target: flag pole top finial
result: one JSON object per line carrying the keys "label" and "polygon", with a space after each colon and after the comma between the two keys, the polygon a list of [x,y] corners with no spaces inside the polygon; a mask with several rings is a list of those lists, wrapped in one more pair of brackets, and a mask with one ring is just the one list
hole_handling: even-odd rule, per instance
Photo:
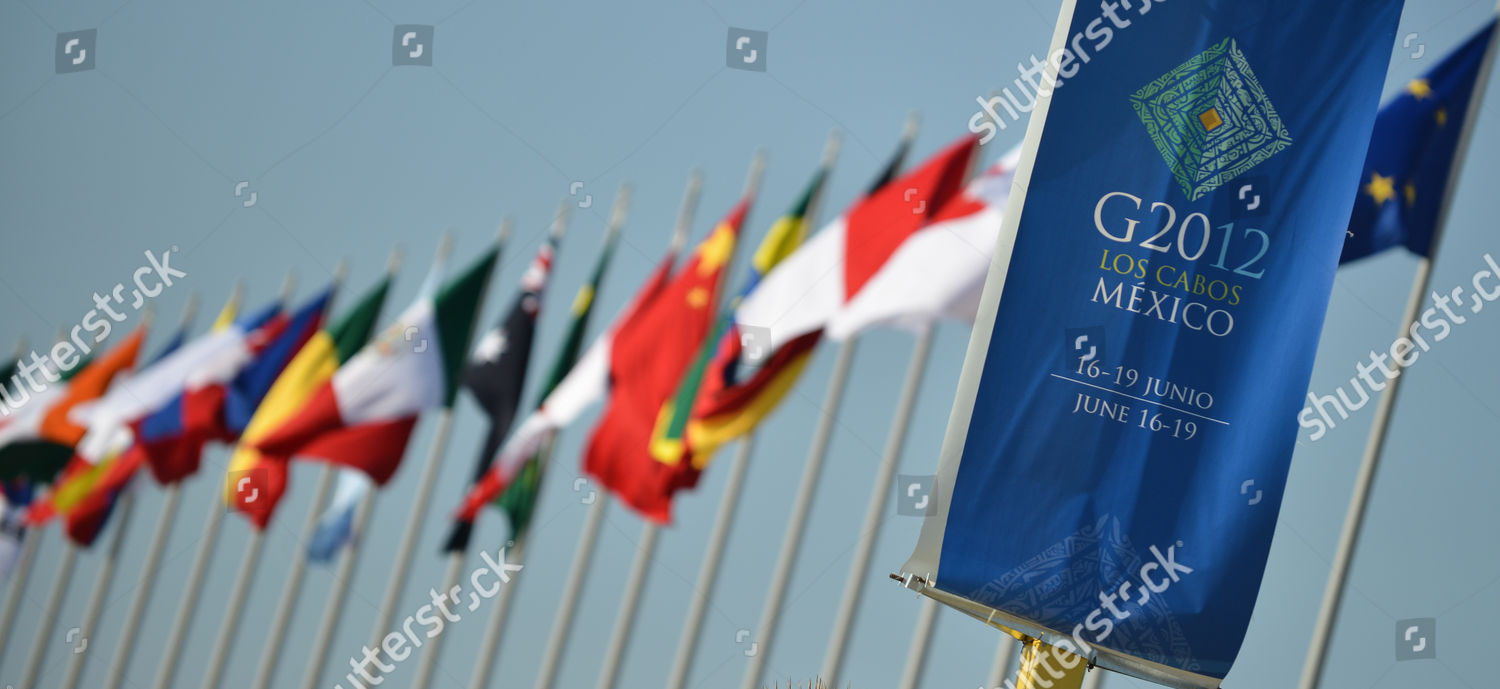
{"label": "flag pole top finial", "polygon": [[347,258],[342,258],[336,263],[332,280],[336,286],[342,284],[347,277],[348,267],[348,262]]}
{"label": "flag pole top finial", "polygon": [[451,229],[444,231],[440,237],[440,241],[435,256],[435,261],[441,261],[446,260],[451,251],[453,239]]}
{"label": "flag pole top finial", "polygon": [[842,130],[836,127],[831,129],[825,143],[820,163],[823,168],[832,168],[834,163],[838,156],[842,145]]}
{"label": "flag pole top finial", "polygon": [[295,270],[289,270],[285,277],[280,289],[279,298],[283,303],[289,300],[295,289],[297,280]]}
{"label": "flag pole top finial", "polygon": [[767,156],[765,147],[758,147],[753,154],[751,165],[746,181],[744,192],[744,197],[752,197],[757,194],[765,171]]}
{"label": "flag pole top finial", "polygon": [[508,242],[512,233],[513,225],[513,220],[508,216],[501,220],[496,237],[497,247],[503,248]]}
{"label": "flag pole top finial", "polygon": [[147,304],[142,312],[140,323],[138,329],[143,330],[148,328],[154,323],[156,312],[155,304]]}
{"label": "flag pole top finial", "polygon": [[914,140],[921,123],[921,116],[919,111],[914,110],[909,113],[904,124],[901,137],[903,141],[909,142]]}
{"label": "flag pole top finial", "polygon": [[570,205],[570,199],[565,198],[560,202],[550,230],[550,237],[555,242],[562,238],[566,230],[569,219]]}
{"label": "flag pole top finial", "polygon": [[29,348],[29,343],[27,338],[23,335],[18,338],[15,356],[17,359],[22,358]]}
{"label": "flag pole top finial", "polygon": [[199,296],[196,290],[189,293],[184,304],[182,315],[180,321],[180,327],[185,329],[195,319],[199,305]]}
{"label": "flag pole top finial", "polygon": [[236,280],[231,289],[230,295],[227,301],[227,304],[238,305],[244,297],[246,280],[242,277]]}
{"label": "flag pole top finial", "polygon": [[632,191],[631,185],[627,181],[619,187],[606,227],[606,241],[619,234],[623,227],[628,209]]}
{"label": "flag pole top finial", "polygon": [[392,250],[387,262],[386,271],[387,276],[394,276],[400,268],[402,257],[402,248],[398,245],[392,249]]}
{"label": "flag pole top finial", "polygon": [[701,190],[703,182],[703,174],[700,168],[694,167],[691,171],[687,188],[679,215],[670,244],[670,251],[679,252],[686,244],[688,234]]}

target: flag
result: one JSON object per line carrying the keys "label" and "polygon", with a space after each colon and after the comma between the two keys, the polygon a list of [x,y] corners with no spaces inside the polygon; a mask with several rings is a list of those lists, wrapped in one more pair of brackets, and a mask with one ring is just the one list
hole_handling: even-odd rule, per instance
{"label": "flag", "polygon": [[[117,455],[106,458],[101,464],[102,468],[96,487],[64,516],[64,532],[72,542],[82,547],[91,547],[111,515],[125,486],[139,467],[139,462],[133,463]],[[186,340],[189,325],[186,321],[146,366],[153,365],[180,348]],[[79,411],[75,407],[74,416]]]}
{"label": "flag", "polygon": [[[538,313],[557,247],[557,238],[549,234],[521,280],[520,291],[509,311],[497,326],[482,336],[470,361],[463,373],[461,384],[471,392],[488,418],[488,428],[476,465],[473,479],[476,483],[484,479],[499,448],[506,436],[520,404],[533,343]],[[466,552],[472,532],[472,521],[459,520],[454,523],[445,542],[444,552]],[[501,476],[508,484],[515,476]]]}
{"label": "flag", "polygon": [[[698,477],[719,447],[751,431],[780,404],[801,376],[823,334],[821,328],[778,344],[770,339],[768,330],[741,330],[728,314],[729,331],[712,342],[716,346],[686,421],[683,458],[672,482],[677,489],[695,487]],[[823,172],[780,224],[796,223],[795,242],[776,242],[774,253],[758,251],[752,263],[751,274],[738,300],[753,292],[767,273],[802,245],[810,218],[806,217],[814,195],[820,193]],[[896,179],[909,152],[912,138],[903,136],[900,145],[861,198],[868,197]],[[678,403],[673,410],[680,417],[683,409]]]}
{"label": "flag", "polygon": [[701,469],[718,445],[729,440],[712,437],[701,424],[692,427],[693,434],[689,436],[689,422],[700,395],[712,395],[731,385],[741,358],[743,335],[733,322],[733,309],[741,299],[752,292],[768,272],[801,246],[807,235],[808,209],[821,193],[829,170],[825,167],[819,169],[793,206],[773,224],[752,256],[750,270],[735,300],[721,316],[712,333],[704,341],[694,362],[670,399],[660,408],[649,448],[654,458],[670,466],[678,466],[686,456],[694,458],[688,463]]}
{"label": "flag", "polygon": [[[455,516],[456,520],[472,522],[484,505],[508,492],[507,476],[534,476],[539,485],[540,471],[525,472],[526,463],[536,458],[559,429],[575,421],[593,403],[605,397],[609,390],[611,349],[617,328],[629,321],[655,301],[666,286],[677,257],[677,247],[671,247],[612,325],[579,356],[576,352],[577,342],[581,342],[607,262],[613,251],[613,236],[601,255],[590,284],[581,289],[574,303],[574,317],[561,355],[551,371],[542,402],[523,421],[501,448],[489,471],[466,494]],[[514,502],[516,512],[511,515],[512,531],[518,533],[535,497],[518,494]],[[562,364],[568,359],[576,360],[569,367]],[[563,369],[567,375],[556,378]],[[569,357],[569,347],[575,348]]]}
{"label": "flag", "polygon": [[[138,373],[121,381],[87,410],[75,410],[75,420],[87,426],[88,430],[75,449],[79,458],[91,464],[97,464],[130,448],[138,440],[152,441],[170,429],[167,416],[158,416],[150,429],[139,428],[150,417],[169,407],[180,407],[181,398],[186,391],[220,375],[226,362],[242,361],[249,337],[281,314],[281,304],[273,304],[247,318],[233,320],[239,309],[233,300],[221,315],[221,320],[228,314],[230,323],[184,345]],[[143,448],[126,454],[135,466],[148,465],[159,482],[167,483],[186,475],[196,468],[197,459],[151,457]]]}
{"label": "flag", "polygon": [[492,247],[466,270],[434,293],[431,278],[416,299],[386,330],[342,365],[286,423],[276,428],[252,447],[280,462],[295,457],[320,460],[363,471],[381,486],[395,473],[420,412],[450,406],[480,300],[499,251]]}
{"label": "flag", "polygon": [[328,507],[321,516],[307,547],[308,559],[313,562],[324,563],[330,562],[345,544],[351,541],[354,535],[354,522],[359,501],[372,489],[372,483],[367,475],[355,469],[342,468],[338,471],[333,498]]}
{"label": "flag", "polygon": [[134,423],[136,440],[158,480],[164,484],[177,481],[197,471],[205,445],[210,441],[231,443],[238,439],[248,420],[249,413],[259,405],[275,378],[318,328],[334,290],[331,285],[290,316],[278,313],[257,327],[247,328],[245,336],[192,374],[185,383],[184,389],[170,402]]}
{"label": "flag", "polygon": [[[989,623],[1039,640],[1105,668],[1167,686],[1218,688],[1240,650],[1265,568],[1319,338],[1402,6],[1401,0],[1239,0],[1227,3],[1140,3],[1128,30],[1115,31],[1108,58],[1073,62],[1035,110],[992,262],[931,490],[903,506],[927,512],[914,553],[902,568],[907,586]],[[1099,22],[1097,11],[1080,3],[1061,19],[1051,55],[1064,51]],[[1220,205],[1258,197],[1262,214],[1252,223],[1227,216]]]}
{"label": "flag", "polygon": [[[369,341],[392,280],[387,276],[361,298],[352,310],[336,323],[311,335],[270,385],[250,419],[245,423],[230,461],[226,494],[227,506],[244,512],[257,528],[264,529],[286,489],[288,472],[286,462],[266,461],[253,446],[266,435],[289,420],[314,392],[331,378],[338,367]],[[257,500],[250,502],[239,495],[239,478],[250,478],[249,489],[258,491]]]}
{"label": "flag", "polygon": [[722,277],[732,257],[751,198],[742,199],[699,246],[652,303],[621,324],[613,338],[609,362],[610,389],[607,408],[592,434],[585,453],[584,470],[645,518],[661,522],[670,521],[671,492],[663,490],[662,474],[669,469],[650,455],[649,446],[659,410],[673,392],[714,323]]}
{"label": "flag", "polygon": [[978,140],[967,135],[916,169],[865,197],[766,275],[757,288],[742,301],[734,316],[742,331],[753,329],[768,333],[770,342],[783,343],[825,327],[838,328],[841,336],[851,329],[843,322],[857,317],[850,314],[863,288],[870,284],[893,255],[931,223],[948,203],[960,195]]}
{"label": "flag", "polygon": [[1450,175],[1458,150],[1478,77],[1496,28],[1493,20],[1423,76],[1408,83],[1401,94],[1382,108],[1377,118],[1340,262],[1350,262],[1400,245],[1418,256],[1430,257],[1430,249],[1451,182]]}
{"label": "flag", "polygon": [[[73,408],[100,397],[116,377],[134,365],[147,328],[143,326],[97,359],[79,367],[77,374],[68,379],[57,400],[42,411],[36,440],[64,449],[71,456],[73,447],[84,435],[85,429],[67,417]],[[55,479],[52,491],[32,505],[28,512],[28,522],[39,525],[59,510],[65,510],[86,494],[99,474],[90,463],[68,460]]]}

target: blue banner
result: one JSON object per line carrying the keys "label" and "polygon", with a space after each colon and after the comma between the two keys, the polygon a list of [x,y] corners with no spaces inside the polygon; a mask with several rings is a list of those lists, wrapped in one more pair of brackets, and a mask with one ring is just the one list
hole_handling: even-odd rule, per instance
{"label": "blue banner", "polygon": [[1068,2],[1048,61],[1060,75],[1052,94],[1036,104],[1016,186],[959,389],[930,512],[907,572],[969,612],[989,610],[1060,639],[1090,659],[1108,655],[1117,669],[1184,686],[1213,686],[1228,673],[1244,638],[1266,563],[1321,328],[1359,182],[1402,5],[1399,0],[1137,0],[1095,4]]}

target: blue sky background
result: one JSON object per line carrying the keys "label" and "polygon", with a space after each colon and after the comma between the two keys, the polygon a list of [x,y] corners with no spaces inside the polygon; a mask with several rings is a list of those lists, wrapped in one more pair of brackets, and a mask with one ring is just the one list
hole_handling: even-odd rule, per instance
{"label": "blue sky background", "polygon": [[[0,342],[46,340],[91,308],[90,295],[129,278],[147,249],[181,248],[173,263],[190,276],[153,303],[171,324],[190,291],[203,296],[205,321],[241,276],[254,306],[272,298],[288,269],[298,273],[301,297],[323,286],[339,259],[349,259],[351,292],[377,279],[394,244],[408,252],[386,316],[413,296],[441,230],[453,228],[459,258],[479,253],[505,214],[518,224],[482,320],[487,327],[504,309],[555,208],[577,180],[593,205],[575,211],[544,311],[537,351],[550,358],[562,334],[566,305],[594,259],[613,191],[624,181],[636,188],[629,221],[599,305],[610,316],[626,301],[664,249],[690,167],[702,166],[707,180],[693,235],[701,237],[738,196],[752,150],[764,145],[771,161],[748,234],[756,238],[807,181],[830,128],[846,133],[823,219],[845,206],[888,156],[909,110],[924,115],[916,153],[925,156],[962,133],[979,97],[1015,78],[1015,62],[1046,49],[1059,7],[1048,0],[835,3],[824,0],[769,0],[757,3],[490,3],[471,0],[206,3],[184,0],[68,1],[4,0],[0,13]],[[1500,315],[1484,312],[1459,327],[1410,371],[1331,656],[1328,687],[1486,686],[1500,603],[1500,551],[1495,545],[1500,369],[1493,364]],[[913,339],[904,332],[875,332],[862,339],[779,634],[769,645],[768,683],[816,674]],[[1291,686],[1297,681],[1374,404],[1321,440],[1299,447],[1256,616],[1228,687]],[[761,432],[690,687],[737,686],[745,660],[735,632],[755,626],[834,352],[823,350],[794,394]],[[160,490],[145,484],[109,605],[89,644],[84,687],[100,683],[120,633],[140,636],[125,687],[148,687],[223,466],[228,449],[213,448],[186,493],[151,609],[139,630],[120,629],[160,505]],[[565,435],[534,529],[520,591],[490,687],[530,687],[585,510],[571,486],[589,417]],[[710,469],[700,490],[678,501],[677,524],[662,537],[620,687],[659,686],[665,679],[725,473]],[[1394,253],[1340,272],[1312,387],[1328,394],[1395,336],[1416,261]],[[919,600],[885,579],[909,555],[920,521],[893,516],[885,524],[843,678],[858,689],[891,685],[901,670]],[[326,676],[330,688],[368,637],[432,429],[421,424],[405,467],[379,501]],[[1500,243],[1493,235],[1500,127],[1494,92],[1483,109],[1433,288],[1464,286]],[[592,686],[641,525],[629,512],[611,509],[558,686]],[[291,493],[274,526],[226,676],[226,687],[249,684],[319,467],[298,464]],[[1393,93],[1473,32],[1493,10],[1486,0],[1416,0],[1407,7],[1386,91]],[[483,420],[465,399],[399,616],[413,613],[443,581],[439,545],[480,443]],[[965,324],[942,326],[900,471],[931,474],[969,332]],[[952,611],[943,612],[923,686],[970,689],[984,680],[998,634]],[[198,686],[249,528],[236,517],[225,525],[175,686]],[[11,647],[0,658],[0,684],[18,681],[61,547],[48,533]],[[314,568],[290,627],[277,687],[299,681],[332,574]],[[59,681],[99,562],[84,555],[51,638],[43,686]],[[488,608],[449,628],[434,687],[465,687]],[[1396,620],[1436,616],[1438,659],[1395,663]],[[391,66],[394,24],[435,24],[432,67]],[[56,33],[98,28],[95,70],[54,74]],[[726,68],[728,27],[769,31],[765,73]],[[489,514],[476,542],[498,545],[504,520]],[[999,135],[990,155],[1021,140],[1018,125]],[[244,180],[258,201],[247,209],[233,191]],[[391,680],[407,685],[416,662],[409,659]],[[1111,676],[1111,688],[1147,685]]]}

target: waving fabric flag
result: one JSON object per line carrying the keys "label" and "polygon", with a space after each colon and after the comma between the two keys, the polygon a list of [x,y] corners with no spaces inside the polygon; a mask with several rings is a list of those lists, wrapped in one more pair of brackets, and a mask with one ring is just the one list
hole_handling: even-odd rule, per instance
{"label": "waving fabric flag", "polygon": [[259,498],[253,503],[237,500],[231,489],[226,499],[229,506],[242,512],[259,528],[264,530],[286,489],[288,468],[285,462],[265,460],[253,445],[290,419],[315,391],[332,377],[339,366],[367,343],[376,323],[391,282],[388,275],[358,301],[353,309],[335,324],[312,335],[275,379],[243,430],[230,461],[227,486],[238,486],[240,478],[250,478]]}
{"label": "waving fabric flag", "polygon": [[[509,429],[519,407],[529,364],[538,314],[557,248],[557,235],[549,235],[521,279],[520,293],[501,323],[481,337],[474,354],[463,373],[461,382],[473,395],[488,418],[489,425],[476,465],[474,479],[476,483],[484,479]],[[472,532],[472,521],[459,520],[451,528],[444,547],[445,553],[466,551]],[[501,478],[507,483],[515,478],[512,473]]]}
{"label": "waving fabric flag", "polygon": [[896,252],[932,222],[948,203],[961,194],[978,141],[970,135],[954,143],[915,170],[880,188],[817,234],[798,251],[779,263],[739,305],[734,318],[742,331],[753,328],[768,333],[771,342],[782,343],[826,327],[838,327],[840,337],[852,331],[841,322],[856,317],[849,313],[862,291]]}
{"label": "waving fabric flag", "polygon": [[167,404],[135,424],[137,442],[144,452],[158,480],[164,483],[176,482],[197,471],[206,442],[213,441],[231,443],[238,439],[248,420],[248,411],[258,406],[274,379],[317,329],[333,293],[333,288],[329,287],[290,317],[278,313],[267,321],[247,330],[245,337],[194,373],[187,381],[183,392]]}
{"label": "waving fabric flag", "polygon": [[[676,391],[659,413],[651,441],[651,453],[659,461],[671,466],[682,464],[684,458],[698,454],[699,444],[689,442],[689,421],[699,396],[721,389],[724,376],[732,376],[739,360],[737,347],[730,362],[715,357],[727,342],[741,343],[742,335],[733,322],[732,309],[738,301],[755,289],[765,274],[800,247],[807,235],[807,213],[812,202],[821,192],[828,174],[828,168],[820,168],[793,208],[774,223],[752,257],[750,271],[730,311],[721,315],[714,330],[704,342],[693,364],[678,386]],[[704,447],[708,452],[701,458],[705,465],[714,448]]]}
{"label": "waving fabric flag", "polygon": [[[97,464],[116,454],[124,452],[144,434],[140,426],[148,418],[179,402],[183,394],[226,361],[241,360],[249,335],[279,316],[282,307],[278,302],[247,318],[242,319],[188,343],[137,374],[121,381],[86,412],[76,416],[89,429],[77,446],[77,456],[90,463]],[[165,483],[179,479],[196,468],[197,459],[151,457],[143,450],[128,453],[125,457],[140,464],[147,464],[160,482]],[[168,417],[159,417],[144,439],[155,440],[157,430],[171,430],[164,422]]]}
{"label": "waving fabric flag", "polygon": [[323,384],[294,416],[253,446],[265,455],[283,461],[294,457],[319,460],[363,471],[381,486],[396,472],[420,412],[451,405],[478,304],[498,255],[498,248],[491,248],[465,271],[433,294],[431,279],[416,300],[385,331],[341,366],[329,381]]}
{"label": "waving fabric flag", "polygon": [[[767,330],[743,331],[730,315],[725,315],[731,324],[727,333],[713,342],[714,349],[686,422],[683,458],[671,484],[678,489],[695,486],[698,476],[721,446],[750,432],[778,406],[799,379],[823,335],[821,328],[784,342],[771,341]],[[820,196],[827,170],[821,171],[792,210],[772,230],[772,235],[787,239],[761,247],[752,261],[751,275],[740,295],[740,301],[754,290],[767,273],[805,242],[813,199]],[[908,155],[912,139],[905,135],[892,157],[863,195],[868,197],[896,179]],[[674,409],[680,415],[683,407]]]}
{"label": "waving fabric flag", "polygon": [[[97,359],[81,367],[76,375],[67,380],[67,385],[57,401],[48,406],[41,420],[38,440],[70,451],[84,435],[85,429],[67,417],[73,408],[96,399],[103,394],[111,381],[134,365],[147,329],[143,325],[123,341]],[[30,507],[27,519],[30,524],[43,524],[60,510],[66,510],[87,495],[100,474],[93,464],[75,459],[70,459],[57,477],[52,491]]]}
{"label": "waving fabric flag", "polygon": [[[472,522],[484,505],[508,492],[516,475],[539,484],[539,469],[529,470],[525,468],[538,454],[559,429],[573,422],[594,403],[604,398],[609,391],[611,350],[617,329],[632,320],[658,298],[666,285],[677,256],[677,246],[670,249],[611,327],[591,344],[581,357],[577,356],[575,339],[580,342],[606,265],[613,251],[613,238],[601,255],[590,284],[581,289],[574,303],[574,317],[564,349],[552,371],[554,377],[565,369],[566,375],[546,386],[549,390],[536,410],[526,417],[500,451],[490,470],[473,486],[460,505],[455,519]],[[517,494],[511,518],[513,533],[521,530],[534,496]],[[562,361],[577,360],[564,368]]]}
{"label": "waving fabric flag", "polygon": [[1419,256],[1427,257],[1449,186],[1451,173],[1479,73],[1496,29],[1493,21],[1423,76],[1408,83],[1402,94],[1383,107],[1377,119],[1341,260],[1348,263],[1399,245]]}
{"label": "waving fabric flag", "polygon": [[585,452],[584,469],[617,497],[645,517],[662,523],[670,520],[671,493],[662,478],[669,469],[649,453],[651,435],[663,404],[669,399],[715,320],[723,271],[728,269],[751,198],[745,198],[721,221],[650,304],[622,323],[614,334],[609,361],[609,405],[593,432]]}
{"label": "waving fabric flag", "polygon": [[[1244,638],[1267,559],[1324,317],[1402,6],[1401,0],[1238,1],[1142,4],[1129,29],[1115,32],[1109,59],[1073,65],[1034,112],[973,333],[919,541],[904,569],[906,585],[977,618],[1081,655],[1094,664],[1168,686],[1216,688],[1229,671]],[[1053,48],[1062,52],[1099,17],[1090,6],[1068,2]],[[1257,213],[1253,224],[1220,209]],[[1251,480],[1257,500],[1242,495]]]}

